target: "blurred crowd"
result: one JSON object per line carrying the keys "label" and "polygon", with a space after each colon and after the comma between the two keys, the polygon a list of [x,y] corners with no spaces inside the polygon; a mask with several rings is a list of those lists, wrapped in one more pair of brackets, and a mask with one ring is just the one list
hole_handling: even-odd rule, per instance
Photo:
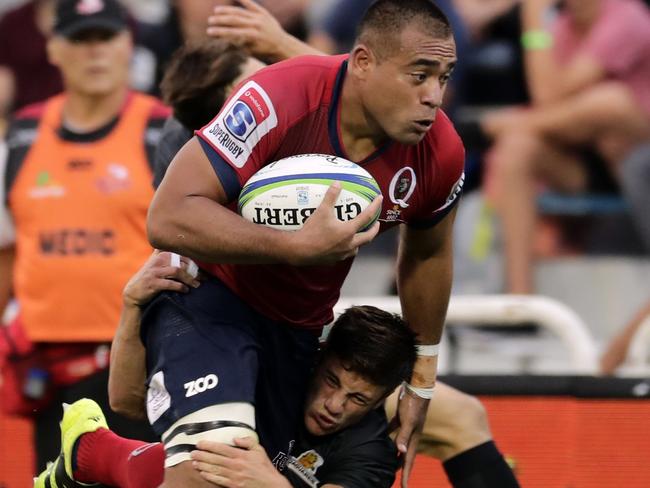
{"label": "blurred crowd", "polygon": [[[485,209],[499,221],[504,248],[504,293],[534,294],[534,260],[541,254],[584,253],[590,244],[573,219],[546,215],[539,195],[580,196],[588,212],[598,213],[601,202],[620,202],[632,220],[632,234],[640,252],[650,253],[650,13],[645,0],[437,0],[453,25],[459,58],[444,107],[465,142],[467,152],[465,193],[481,192]],[[157,107],[161,82],[172,54],[185,43],[207,42],[208,37],[222,37],[267,62],[273,62],[273,47],[264,36],[276,25],[256,12],[236,18],[214,16],[214,6],[232,2],[204,0],[123,0],[134,45],[124,67],[124,87],[151,96],[142,98],[143,107]],[[73,88],[77,74],[66,47],[52,41],[66,26],[55,26],[55,0],[5,1],[0,6],[0,135],[4,135],[17,115],[34,114],[34,105]],[[286,31],[324,53],[345,53],[351,48],[357,23],[371,0],[259,0]],[[5,210],[3,201],[0,223],[0,309],[7,305],[13,285],[11,269],[16,258],[10,250],[21,234],[20,225],[29,225],[28,211]],[[77,253],[71,240],[76,237],[99,252],[110,253],[111,235],[53,235],[51,247]],[[148,127],[143,136],[152,152],[158,143],[156,135],[169,112],[160,104],[155,115],[134,124]],[[86,114],[70,115],[71,133],[84,133],[114,123],[110,120],[89,120]],[[107,194],[124,184],[124,168],[116,166],[101,182]],[[3,200],[7,199],[13,176],[11,164],[0,164]],[[627,342],[620,338],[605,370],[613,371]],[[14,145],[24,144],[24,139],[0,141],[0,162]],[[56,192],[56,182],[41,171],[41,191]],[[62,338],[66,341],[91,340],[99,344],[109,341],[111,336],[83,336]],[[126,219],[125,225],[141,226],[138,231],[146,249],[136,257],[143,262],[148,252],[142,221],[136,225]],[[648,312],[646,308],[625,331],[626,338]],[[89,9],[102,0],[80,0],[77,4]],[[119,72],[122,59],[117,54],[110,66]],[[35,124],[15,133],[28,138]],[[144,212],[141,200],[133,200],[134,212]],[[34,277],[19,275],[20,287]],[[77,170],[88,163],[74,160]],[[150,188],[139,197],[150,198]],[[15,226],[1,221],[15,219]],[[58,339],[42,336],[46,342]]]}
{"label": "blurred crowd", "polygon": [[[647,7],[642,0],[565,0],[442,0],[438,3],[452,21],[459,55],[445,109],[451,114],[468,149],[467,174],[469,189],[484,188],[489,207],[497,213],[503,231],[505,258],[505,292],[533,293],[533,262],[536,254],[579,252],[590,244],[561,218],[538,220],[536,197],[541,191],[575,195],[625,195],[635,219],[637,241],[650,245],[650,225],[643,214],[644,202],[644,161],[648,159],[650,103],[650,34]],[[60,71],[47,60],[46,43],[52,27],[55,0],[3,1],[0,32],[0,132],[11,113],[62,91]],[[206,21],[215,5],[231,2],[200,0],[124,0],[130,12],[135,45],[130,71],[131,87],[159,97],[159,85],[170,55],[185,42],[206,38]],[[356,24],[371,0],[260,0],[287,31],[325,53],[344,53],[350,49]],[[252,34],[244,30],[229,39],[243,44]]]}

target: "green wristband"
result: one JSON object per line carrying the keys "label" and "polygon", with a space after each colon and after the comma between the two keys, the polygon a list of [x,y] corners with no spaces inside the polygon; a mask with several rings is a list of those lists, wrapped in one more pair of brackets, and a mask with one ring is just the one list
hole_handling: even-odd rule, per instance
{"label": "green wristband", "polygon": [[542,50],[551,48],[553,44],[553,37],[548,31],[542,30],[528,30],[523,33],[521,37],[521,44],[524,49],[529,50]]}

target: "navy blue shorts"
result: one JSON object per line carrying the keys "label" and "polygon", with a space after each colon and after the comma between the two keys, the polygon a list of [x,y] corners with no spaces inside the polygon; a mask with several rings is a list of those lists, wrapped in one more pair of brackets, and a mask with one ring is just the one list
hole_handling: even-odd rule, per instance
{"label": "navy blue shorts", "polygon": [[[278,452],[285,451],[303,420],[303,411],[307,385],[313,366],[318,346],[318,335],[313,331],[300,329],[272,321],[261,315],[246,304],[217,279],[211,278],[186,294],[163,292],[144,311],[142,323],[142,338],[147,350],[147,387],[155,379],[164,378],[164,388],[158,398],[153,400],[153,408],[148,404],[150,421],[155,432],[160,436],[179,419],[206,407],[232,402],[246,402],[254,405],[256,414],[256,430],[271,459]],[[189,391],[188,384],[200,378],[200,388]]]}

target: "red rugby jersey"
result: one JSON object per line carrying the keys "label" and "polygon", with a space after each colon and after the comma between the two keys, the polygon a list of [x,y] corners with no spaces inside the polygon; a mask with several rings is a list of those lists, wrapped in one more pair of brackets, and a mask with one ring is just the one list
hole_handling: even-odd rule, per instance
{"label": "red rugby jersey", "polygon": [[[347,68],[346,56],[305,56],[272,65],[258,72],[240,86],[215,118],[197,134],[206,153],[232,201],[231,208],[236,210],[236,197],[243,184],[259,169],[269,163],[288,156],[307,153],[333,154],[348,159],[340,140],[340,94]],[[460,139],[447,116],[440,110],[433,126],[419,144],[410,146],[390,141],[362,161],[354,161],[362,166],[376,179],[384,196],[381,218],[381,232],[401,222],[417,227],[429,227],[440,221],[457,202],[463,185],[464,149]],[[303,327],[318,328],[333,320],[332,309],[339,297],[340,289],[352,263],[352,258],[330,266],[294,267],[280,264],[264,265],[202,264],[203,268],[220,278],[238,295],[258,311],[271,319]]]}

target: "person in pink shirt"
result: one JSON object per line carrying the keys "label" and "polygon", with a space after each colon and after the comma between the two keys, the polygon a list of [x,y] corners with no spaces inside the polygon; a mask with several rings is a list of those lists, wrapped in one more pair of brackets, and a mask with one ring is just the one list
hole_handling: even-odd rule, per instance
{"label": "person in pink shirt", "polygon": [[558,191],[576,193],[594,189],[594,177],[599,171],[592,158],[585,160],[585,153],[595,154],[604,164],[603,172],[617,180],[622,162],[634,147],[650,139],[650,10],[641,0],[566,0],[556,9],[554,0],[525,0],[521,8],[522,43],[527,81],[532,103],[530,107],[519,107],[491,113],[482,122],[483,129],[495,140],[489,156],[488,191],[494,202],[502,223],[505,249],[507,292],[528,293],[533,291],[532,268],[532,241],[536,220],[535,193],[540,182]]}

